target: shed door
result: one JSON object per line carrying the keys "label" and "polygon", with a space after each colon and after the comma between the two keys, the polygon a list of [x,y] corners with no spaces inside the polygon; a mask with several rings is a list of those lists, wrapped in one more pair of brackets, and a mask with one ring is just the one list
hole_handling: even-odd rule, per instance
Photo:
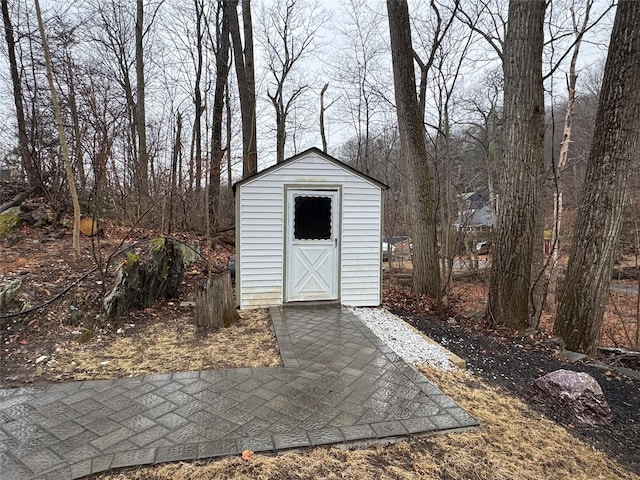
{"label": "shed door", "polygon": [[287,226],[286,301],[338,300],[338,273],[339,199],[339,191],[307,190],[289,189],[287,196]]}

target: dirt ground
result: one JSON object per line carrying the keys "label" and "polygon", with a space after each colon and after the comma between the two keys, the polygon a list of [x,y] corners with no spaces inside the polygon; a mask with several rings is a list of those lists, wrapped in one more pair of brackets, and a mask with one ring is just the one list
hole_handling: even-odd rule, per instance
{"label": "dirt ground", "polygon": [[[256,455],[249,461],[237,458],[208,462],[180,463],[103,475],[100,479],[151,478],[162,480],[220,478],[434,478],[439,479],[640,478],[629,472],[640,473],[639,381],[584,365],[570,367],[591,372],[602,386],[614,412],[614,421],[609,427],[582,427],[531,396],[531,379],[564,365],[553,348],[535,342],[543,338],[525,339],[484,329],[478,319],[485,297],[482,282],[457,283],[450,312],[455,324],[434,317],[431,301],[387,288],[385,299],[389,307],[422,315],[406,315],[407,320],[470,362],[470,373],[427,372],[444,390],[482,422],[482,428],[474,432],[430,438],[416,438],[393,445],[347,450],[321,448],[279,457]],[[103,319],[100,300],[104,291],[112,287],[118,256],[110,260],[111,266],[103,275],[94,270],[99,252],[103,260],[123,246],[151,236],[154,232],[130,231],[110,224],[98,244],[83,236],[81,260],[73,260],[70,231],[22,229],[15,246],[0,245],[0,285],[19,278],[22,284],[12,300],[0,309],[0,337],[3,345],[0,366],[0,389],[41,382],[104,378],[193,369],[280,365],[277,347],[266,311],[245,312],[239,323],[214,333],[196,329],[191,323],[192,313],[179,304],[191,299],[206,277],[208,269],[224,269],[233,250],[222,242],[209,253],[203,240],[196,237],[180,238],[198,244],[205,257],[188,268],[179,298],[161,300],[147,309],[127,313],[116,321]],[[13,312],[36,307],[30,314],[7,318]],[[68,293],[51,300],[70,286]]]}
{"label": "dirt ground", "polygon": [[[226,268],[228,256],[234,251],[222,244],[187,269],[179,298],[160,300],[149,308],[124,314],[117,320],[104,318],[101,312],[102,289],[109,290],[114,281],[114,269],[122,257],[112,258],[112,267],[102,276],[95,270],[60,298],[27,315],[1,319],[6,315],[44,304],[95,267],[94,252],[98,247],[90,238],[82,237],[82,259],[75,261],[72,254],[70,233],[58,231],[49,233],[25,228],[20,233],[22,240],[12,247],[0,246],[0,285],[19,278],[22,283],[10,302],[0,309],[0,334],[2,341],[2,360],[0,364],[0,387],[11,387],[40,382],[108,378],[153,373],[211,368],[228,368],[250,366],[273,366],[281,364],[277,347],[266,312],[261,310],[241,312],[241,321],[221,331],[198,330],[192,323],[193,310],[179,306],[182,301],[192,301],[196,290],[205,280],[210,259],[212,271]],[[112,226],[107,229],[111,234],[97,240],[104,260],[113,252],[144,237],[152,236],[152,232],[132,232]],[[200,238],[187,239],[206,254],[206,246]]]}

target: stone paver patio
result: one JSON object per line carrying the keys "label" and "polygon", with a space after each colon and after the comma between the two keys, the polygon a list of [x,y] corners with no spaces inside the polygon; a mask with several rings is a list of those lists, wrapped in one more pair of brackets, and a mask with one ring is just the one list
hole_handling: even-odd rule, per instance
{"label": "stone paver patio", "polygon": [[72,479],[113,468],[238,454],[247,449],[259,452],[276,452],[293,448],[342,443],[365,443],[417,434],[476,426],[477,422],[425,378],[394,353],[354,315],[340,307],[287,307],[270,309],[284,367],[275,368],[247,368],[173,373],[109,380],[98,380],[51,384],[0,390],[0,477],[4,480],[35,479]]}

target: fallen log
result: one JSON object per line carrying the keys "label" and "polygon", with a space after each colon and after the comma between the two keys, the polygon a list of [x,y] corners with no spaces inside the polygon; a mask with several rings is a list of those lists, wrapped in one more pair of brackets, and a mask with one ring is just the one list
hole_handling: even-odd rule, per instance
{"label": "fallen log", "polygon": [[18,194],[10,201],[1,206],[0,207],[0,213],[1,213],[15,206],[19,205],[31,195],[34,191],[34,188],[29,190],[25,191]]}
{"label": "fallen log", "polygon": [[607,365],[628,368],[635,370],[640,369],[640,352],[617,347],[597,347],[600,354],[600,360],[607,364]]}

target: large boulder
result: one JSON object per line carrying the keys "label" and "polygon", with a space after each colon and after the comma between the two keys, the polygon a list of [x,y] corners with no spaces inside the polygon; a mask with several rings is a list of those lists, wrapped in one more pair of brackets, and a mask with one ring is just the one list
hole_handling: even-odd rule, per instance
{"label": "large boulder", "polygon": [[129,251],[119,266],[115,286],[103,301],[104,310],[108,317],[119,317],[122,313],[131,309],[144,309],[160,298],[173,298],[177,296],[181,285],[185,268],[196,260],[199,254],[196,248],[170,238],[159,237],[149,240],[145,250],[137,254]]}
{"label": "large boulder", "polygon": [[569,411],[580,421],[592,425],[608,424],[611,420],[612,416],[610,408],[599,384],[592,376],[587,373],[561,369],[542,376],[535,380],[534,384],[538,392],[560,407]]}

